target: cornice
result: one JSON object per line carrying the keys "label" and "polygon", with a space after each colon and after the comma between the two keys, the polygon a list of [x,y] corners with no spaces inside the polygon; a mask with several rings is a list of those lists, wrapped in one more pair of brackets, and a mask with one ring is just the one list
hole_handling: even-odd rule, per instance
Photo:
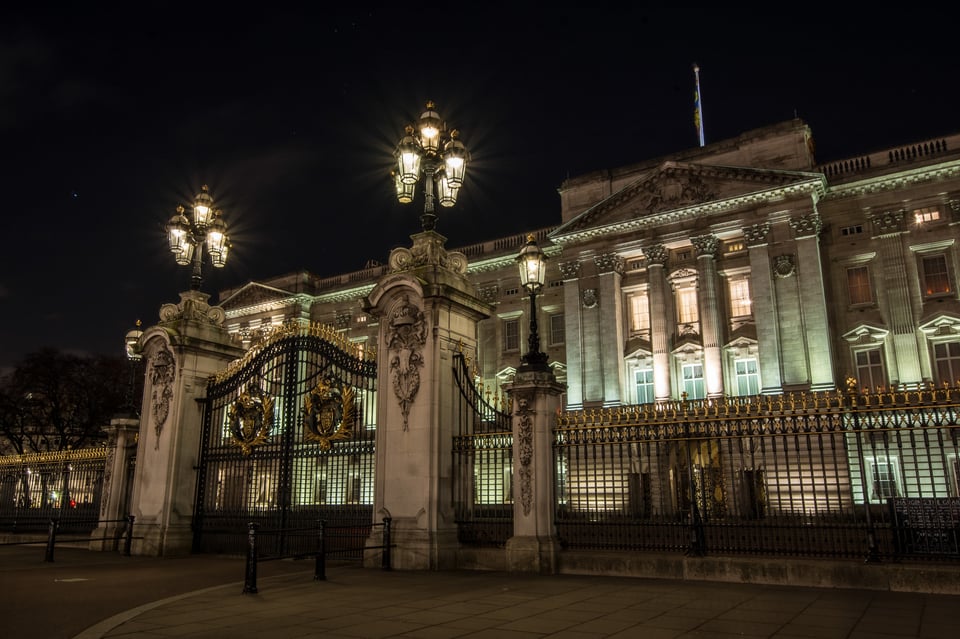
{"label": "cornice", "polygon": [[291,296],[263,301],[252,305],[235,307],[225,311],[226,319],[230,319],[260,313],[278,310],[295,306],[309,305],[315,298],[307,294],[298,294]]}
{"label": "cornice", "polygon": [[786,198],[808,195],[822,196],[825,190],[824,178],[820,175],[788,185],[749,193],[741,196],[707,202],[669,211],[640,217],[611,224],[554,235],[550,234],[550,239],[557,244],[563,245],[569,243],[594,239],[630,232],[691,219],[706,215],[711,215],[769,202],[781,201]]}
{"label": "cornice", "polygon": [[[480,273],[496,271],[505,268],[515,268],[518,252],[469,263],[467,269],[468,274]],[[541,248],[548,258],[553,258],[559,256],[562,251],[562,246],[553,245]]]}
{"label": "cornice", "polygon": [[887,175],[879,176],[835,186],[829,186],[823,200],[833,200],[879,193],[896,190],[909,186],[932,181],[960,177],[960,160],[953,160],[932,166],[922,167],[900,171]]}

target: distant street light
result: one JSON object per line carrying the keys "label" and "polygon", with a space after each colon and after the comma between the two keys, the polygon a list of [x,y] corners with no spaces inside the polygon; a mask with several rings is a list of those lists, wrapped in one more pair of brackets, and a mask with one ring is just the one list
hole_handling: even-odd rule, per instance
{"label": "distant street light", "polygon": [[409,124],[395,151],[397,166],[393,174],[398,201],[404,204],[413,203],[415,188],[422,174],[424,178],[425,202],[421,222],[424,231],[432,230],[436,227],[435,198],[443,208],[455,206],[460,187],[462,186],[469,155],[464,145],[458,138],[458,132],[455,128],[447,133],[446,124],[439,116],[432,101],[428,101],[416,128]]}
{"label": "distant street light", "polygon": [[127,407],[131,414],[139,415],[139,412],[134,403],[134,394],[136,386],[136,374],[138,365],[142,358],[139,341],[143,333],[141,329],[141,321],[138,319],[134,328],[128,331],[125,336],[125,348],[129,371],[129,385],[127,393]]}
{"label": "distant street light", "polygon": [[526,243],[517,258],[520,274],[521,284],[530,295],[531,304],[530,319],[530,332],[528,342],[528,352],[521,358],[522,363],[517,372],[534,371],[550,371],[547,363],[548,355],[540,351],[535,299],[538,292],[542,290],[545,280],[545,267],[546,255],[536,243],[534,236],[530,234]]}
{"label": "distant street light", "polygon": [[191,290],[199,290],[202,282],[202,266],[203,250],[205,245],[213,267],[221,268],[225,265],[230,244],[226,225],[222,217],[222,211],[214,207],[214,202],[208,191],[208,185],[203,185],[201,192],[195,198],[192,215],[188,220],[183,206],[178,206],[175,214],[166,225],[169,247],[179,265],[192,265]]}

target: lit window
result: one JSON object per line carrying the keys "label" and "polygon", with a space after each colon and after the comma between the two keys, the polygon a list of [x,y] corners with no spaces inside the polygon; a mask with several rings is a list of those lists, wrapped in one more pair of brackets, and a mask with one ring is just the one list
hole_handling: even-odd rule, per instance
{"label": "lit window", "polygon": [[917,224],[921,224],[938,220],[940,219],[940,212],[938,209],[930,207],[915,209],[914,214],[915,220]]}
{"label": "lit window", "polygon": [[503,321],[503,350],[506,352],[515,351],[519,350],[519,319],[509,319]]}
{"label": "lit window", "polygon": [[686,395],[686,399],[701,399],[705,397],[704,387],[703,368],[702,364],[687,364],[683,365],[682,369],[683,391]]}
{"label": "lit window", "polygon": [[677,312],[678,322],[682,324],[693,323],[698,322],[697,293],[694,288],[685,288],[677,291]]}
{"label": "lit window", "polygon": [[729,281],[730,309],[730,313],[732,317],[743,317],[752,315],[752,304],[750,296],[749,280],[744,278]]}
{"label": "lit window", "polygon": [[628,299],[630,314],[630,326],[631,336],[649,331],[650,327],[649,302],[647,292],[631,294]]}
{"label": "lit window", "polygon": [[899,471],[896,457],[865,458],[870,470],[870,482],[869,486],[871,502],[876,502],[901,495]]}
{"label": "lit window", "polygon": [[926,296],[949,293],[951,289],[948,274],[946,256],[941,254],[922,258],[923,284]]}
{"label": "lit window", "polygon": [[759,382],[758,364],[755,358],[749,359],[740,359],[735,361],[735,372],[738,395],[742,396],[755,395],[759,394],[760,389]]}
{"label": "lit window", "polygon": [[556,345],[563,344],[565,340],[565,330],[564,315],[560,313],[550,315],[550,345]]}
{"label": "lit window", "polygon": [[934,356],[937,375],[939,381],[952,384],[960,381],[960,342],[946,342],[934,344]]}
{"label": "lit window", "polygon": [[726,249],[726,253],[733,253],[742,251],[746,248],[742,241],[735,241],[727,244]]}
{"label": "lit window", "polygon": [[885,387],[887,383],[885,376],[880,349],[861,350],[855,353],[855,358],[858,381],[861,387],[873,390],[879,387]]}
{"label": "lit window", "polygon": [[639,404],[653,403],[655,401],[653,377],[653,368],[635,370],[635,380],[637,397],[635,401]]}
{"label": "lit window", "polygon": [[873,301],[868,268],[865,266],[847,268],[847,276],[848,292],[851,305],[869,304]]}

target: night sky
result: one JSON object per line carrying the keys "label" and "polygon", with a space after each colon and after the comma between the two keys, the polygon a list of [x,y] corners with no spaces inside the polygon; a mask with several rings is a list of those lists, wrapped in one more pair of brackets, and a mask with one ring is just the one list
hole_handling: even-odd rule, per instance
{"label": "night sky", "polygon": [[636,162],[697,146],[693,117],[694,62],[699,63],[707,143],[798,116],[812,126],[820,162],[954,133],[959,64],[945,14],[831,17],[828,5],[793,5],[790,14],[737,9],[598,9],[502,10],[486,6],[433,17],[422,3],[403,13],[374,9],[284,11],[233,4],[215,10],[146,1],[104,11],[87,2],[74,8],[9,9],[0,22],[0,137],[5,233],[0,259],[0,370],[44,346],[80,353],[123,354],[123,335],[139,319],[152,326],[161,303],[176,302],[190,284],[190,268],[175,265],[162,228],[179,204],[188,205],[202,184],[208,184],[227,221],[233,247],[226,269],[204,266],[203,290],[211,294],[240,284],[302,269],[324,276],[362,268],[371,259],[385,262],[392,247],[410,245],[409,235],[420,231],[421,198],[406,206],[396,203],[389,173],[397,140],[430,99],[473,156],[457,208],[441,210],[438,228],[451,248],[560,223],[558,187],[567,176]]}

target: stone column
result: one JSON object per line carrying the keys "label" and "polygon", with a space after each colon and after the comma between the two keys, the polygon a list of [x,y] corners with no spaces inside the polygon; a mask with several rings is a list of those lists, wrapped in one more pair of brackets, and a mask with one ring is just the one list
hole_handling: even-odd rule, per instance
{"label": "stone column", "polygon": [[558,555],[560,547],[554,524],[555,510],[555,497],[553,447],[553,431],[563,386],[557,383],[552,372],[546,371],[517,372],[514,383],[508,387],[513,407],[513,461],[514,535],[506,542],[506,558],[509,571],[554,574],[558,572]]}
{"label": "stone column", "polygon": [[753,316],[757,331],[760,375],[762,387],[761,392],[765,394],[776,394],[782,392],[782,378],[780,360],[779,324],[772,267],[769,252],[770,223],[764,222],[743,228],[744,237],[749,250],[751,299]]}
{"label": "stone column", "polygon": [[656,401],[665,401],[671,399],[670,348],[672,319],[669,285],[667,281],[666,270],[668,251],[663,245],[658,244],[644,248],[642,253],[646,256],[649,285],[651,340],[651,348],[653,352],[654,378],[654,392]]}
{"label": "stone column", "polygon": [[582,408],[584,399],[583,376],[582,317],[579,286],[579,281],[581,266],[580,261],[575,260],[560,263],[559,268],[564,284],[564,312],[567,377],[567,406],[569,410],[578,410]]}
{"label": "stone column", "polygon": [[701,322],[701,334],[704,353],[704,373],[707,398],[722,397],[724,393],[723,380],[723,367],[721,351],[721,342],[724,328],[721,323],[718,299],[718,278],[716,264],[716,258],[719,248],[719,239],[711,234],[690,238],[697,252],[698,284],[698,300]]}
{"label": "stone column", "polygon": [[623,316],[621,283],[625,260],[614,252],[594,257],[598,273],[599,289],[598,297],[599,315],[599,332],[603,402],[604,406],[618,405],[622,403],[624,379],[623,350],[624,346],[623,331]]}
{"label": "stone column", "polygon": [[222,308],[208,305],[209,295],[196,291],[182,292],[180,304],[166,304],[160,308],[160,323],[145,331],[138,342],[146,365],[144,391],[131,512],[135,517],[133,555],[173,555],[190,553],[192,547],[191,521],[193,516],[202,421],[202,399],[205,395],[208,379],[243,354],[243,349],[231,337],[223,326],[225,314]]}
{"label": "stone column", "polygon": [[836,388],[833,366],[833,358],[821,256],[819,248],[819,234],[821,230],[821,221],[818,213],[814,211],[791,219],[790,224],[793,230],[797,248],[798,262],[797,266],[800,301],[809,365],[810,387],[811,391],[829,390]]}
{"label": "stone column", "polygon": [[922,304],[916,307],[911,297],[910,274],[914,269],[908,267],[904,246],[903,211],[889,211],[872,218],[874,231],[878,237],[880,272],[886,299],[885,307],[881,311],[890,330],[890,347],[886,350],[893,355],[888,365],[888,373],[891,382],[907,386],[919,384],[923,381],[918,340],[915,308],[922,308]]}
{"label": "stone column", "polygon": [[126,530],[131,496],[127,493],[128,485],[127,481],[129,464],[136,451],[140,422],[139,418],[118,417],[111,420],[107,428],[108,438],[108,453],[105,461],[101,495],[100,522],[91,535],[90,549],[100,551],[117,550],[120,536]]}
{"label": "stone column", "polygon": [[[477,323],[490,316],[494,308],[473,295],[473,287],[466,277],[467,261],[463,254],[444,250],[445,238],[431,230],[413,236],[413,248],[397,248],[390,254],[390,272],[381,278],[364,302],[364,309],[379,320],[378,385],[378,424],[376,436],[377,471],[374,502],[375,522],[391,517],[392,565],[395,569],[438,570],[456,568],[457,534],[453,504],[453,463],[451,445],[457,420],[455,398],[458,391],[453,372],[453,354],[461,349],[469,353],[477,353]],[[381,529],[375,528],[370,545],[378,545]]]}

